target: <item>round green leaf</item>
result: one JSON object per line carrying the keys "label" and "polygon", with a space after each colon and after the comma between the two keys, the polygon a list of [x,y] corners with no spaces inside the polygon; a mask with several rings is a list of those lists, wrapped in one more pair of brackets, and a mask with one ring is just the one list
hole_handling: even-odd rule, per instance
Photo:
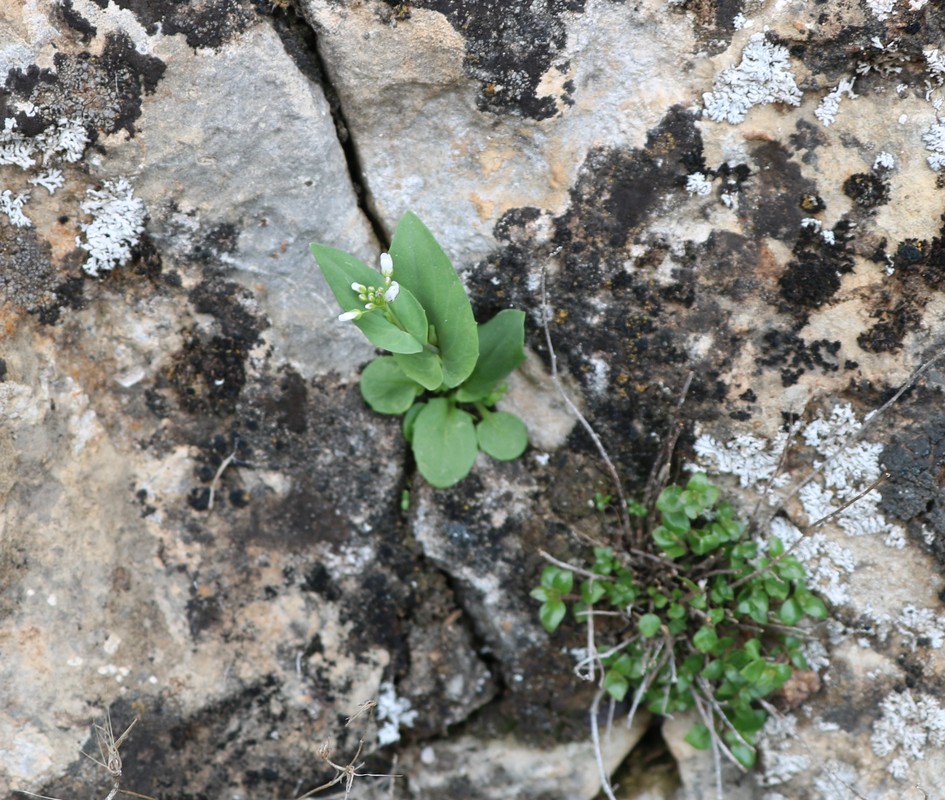
{"label": "round green leaf", "polygon": [[711,744],[711,732],[704,724],[698,723],[692,727],[684,738],[685,741],[693,747],[700,750],[707,750]]}
{"label": "round green leaf", "polygon": [[781,604],[781,610],[777,612],[782,622],[786,625],[796,625],[804,615],[800,605],[793,597],[790,597]]}
{"label": "round green leaf", "polygon": [[422,387],[406,376],[392,357],[384,356],[376,358],[366,366],[361,375],[360,387],[362,395],[370,407],[376,412],[386,414],[402,414],[410,408]]}
{"label": "round green leaf", "polygon": [[566,615],[566,607],[565,603],[557,599],[545,601],[539,611],[539,617],[542,624],[548,632],[554,632]]}
{"label": "round green leaf", "polygon": [[639,620],[638,625],[641,634],[646,638],[650,638],[660,631],[661,621],[657,615],[651,613],[643,615]]}
{"label": "round green leaf", "polygon": [[434,487],[445,488],[453,485],[466,477],[473,465],[478,451],[478,444],[472,415],[453,406],[444,398],[435,398],[427,402],[414,421],[412,447],[420,474]]}
{"label": "round green leaf", "polygon": [[513,460],[521,455],[524,451],[528,444],[527,431],[523,422],[516,416],[507,412],[494,412],[488,414],[476,427],[476,433],[480,448],[489,455],[498,460]]}

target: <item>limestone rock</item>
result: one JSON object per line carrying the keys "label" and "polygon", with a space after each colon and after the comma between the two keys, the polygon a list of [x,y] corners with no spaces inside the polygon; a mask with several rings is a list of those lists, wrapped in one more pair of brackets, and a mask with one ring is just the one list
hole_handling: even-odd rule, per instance
{"label": "limestone rock", "polygon": [[[613,492],[594,446],[559,405],[549,381],[544,318],[571,395],[601,437],[631,494],[639,496],[678,416],[684,422],[672,474],[697,464],[711,472],[743,512],[796,544],[832,616],[806,632],[808,663],[775,698],[752,774],[723,773],[724,797],[938,796],[945,757],[941,605],[945,534],[942,421],[945,241],[941,218],[945,29],[937,3],[839,0],[831,5],[587,0],[412,0],[129,2],[0,0],[0,564],[0,795],[20,789],[60,798],[108,793],[109,777],[85,756],[109,713],[117,735],[139,717],[123,746],[123,788],[156,797],[286,798],[329,781],[358,751],[373,774],[400,773],[396,797],[592,797],[599,780],[587,743],[587,711],[594,689],[573,676],[574,651],[587,641],[572,620],[549,636],[528,593],[545,563],[540,553],[584,565],[590,542],[617,542],[610,518],[587,508],[595,493]],[[374,263],[403,210],[417,211],[455,262],[481,320],[508,306],[527,311],[528,365],[510,380],[509,406],[527,417],[534,448],[516,463],[479,462],[464,484],[437,492],[415,477],[397,421],[369,412],[355,382],[374,349],[343,324],[307,250],[315,239]],[[687,798],[712,796],[712,757],[683,752],[684,719],[663,726]],[[389,779],[356,779],[356,793],[389,797]],[[807,488],[768,503],[779,473]],[[614,766],[642,732],[622,733],[607,763]]]}

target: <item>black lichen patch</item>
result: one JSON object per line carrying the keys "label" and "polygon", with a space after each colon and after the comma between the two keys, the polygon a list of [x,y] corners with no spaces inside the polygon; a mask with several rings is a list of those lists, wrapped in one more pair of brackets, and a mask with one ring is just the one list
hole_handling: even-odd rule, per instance
{"label": "black lichen patch", "polygon": [[[550,118],[558,113],[556,98],[539,93],[539,85],[547,72],[554,68],[564,75],[569,67],[560,54],[567,40],[566,14],[584,11],[585,0],[545,0],[541,3],[512,4],[505,0],[411,0],[412,7],[429,9],[442,13],[466,41],[465,71],[481,83],[477,101],[480,109],[497,113],[515,113],[538,120]],[[572,99],[566,86],[565,91],[557,100],[566,104]],[[385,0],[388,6],[397,7],[403,4],[399,0]]]}
{"label": "black lichen patch", "polygon": [[138,53],[130,39],[124,33],[107,33],[101,56],[85,52],[74,55],[56,53],[53,59],[55,67],[53,74],[35,73],[13,70],[6,83],[9,89],[38,107],[38,117],[47,124],[62,118],[80,121],[93,136],[96,130],[109,134],[124,128],[130,136],[135,133],[134,122],[140,116],[142,94],[154,91],[165,70],[165,64],[155,57]]}
{"label": "black lichen patch", "polygon": [[770,141],[755,145],[750,153],[757,168],[752,175],[752,180],[745,184],[739,206],[739,214],[744,217],[752,234],[756,236],[767,236],[787,242],[794,242],[803,219],[808,215],[800,206],[804,197],[817,194],[816,185],[802,175],[800,167],[792,158],[792,154],[779,142]]}
{"label": "black lichen patch", "polygon": [[257,304],[251,293],[239,284],[212,276],[198,284],[189,294],[189,299],[198,313],[214,315],[224,335],[244,340],[251,345],[257,342],[260,334],[268,327],[269,323],[261,314],[253,314]]}
{"label": "black lichen patch", "polygon": [[788,264],[779,282],[781,295],[786,305],[785,310],[791,310],[804,319],[808,310],[816,309],[831,299],[840,287],[842,275],[853,270],[854,262],[848,244],[849,223],[840,222],[833,228],[831,242],[814,226],[800,227],[792,252],[794,257]]}
{"label": "black lichen patch", "polygon": [[649,131],[646,146],[641,150],[594,149],[590,152],[580,172],[577,184],[571,191],[571,206],[555,223],[554,242],[565,250],[569,281],[573,288],[597,289],[604,274],[595,266],[611,271],[627,259],[635,236],[641,232],[643,224],[662,208],[662,203],[690,173],[704,167],[703,144],[692,113],[675,106],[655,129]]}
{"label": "black lichen patch", "polygon": [[889,185],[887,180],[872,172],[866,173],[857,173],[850,176],[846,179],[842,187],[845,194],[861,207],[869,209],[887,203],[889,199]]}
{"label": "black lichen patch", "polygon": [[55,14],[60,19],[68,26],[80,34],[82,43],[88,44],[97,33],[97,28],[75,10],[72,0],[62,0],[55,8]]}
{"label": "black lichen patch", "polygon": [[[687,202],[680,186],[695,165],[704,164],[701,139],[691,113],[675,107],[649,135],[646,147],[638,150],[595,149],[580,170],[568,210],[555,219],[530,207],[507,213],[495,229],[507,244],[466,275],[481,319],[506,306],[537,310],[540,300],[536,288],[542,267],[551,262],[547,283],[551,332],[561,363],[579,380],[595,426],[620,454],[627,475],[645,475],[659,446],[652,432],[666,430],[675,398],[690,368],[696,369],[686,414],[714,416],[726,390],[719,376],[742,343],[730,330],[716,300],[718,270],[702,271],[710,263],[704,247],[687,243],[684,253],[672,252],[667,242],[644,233],[646,224],[672,203]],[[754,258],[748,240],[715,241],[716,251],[744,246],[744,261],[738,267],[745,283],[750,282]],[[694,330],[703,332],[715,342],[705,360],[693,365],[688,350]],[[543,333],[535,324],[537,314],[529,316],[529,341],[542,352]],[[730,291],[744,291],[746,287],[726,275],[724,285]],[[583,433],[576,431],[572,445],[580,449],[590,446]]]}
{"label": "black lichen patch", "polygon": [[850,369],[857,367],[855,362],[848,361],[841,363],[841,342],[822,339],[807,342],[795,332],[770,329],[761,336],[760,349],[763,355],[759,362],[764,365],[779,367],[783,386],[787,387],[795,384],[802,375],[809,370],[818,369],[824,373],[836,372],[841,368]]}
{"label": "black lichen patch", "polygon": [[175,354],[168,372],[169,383],[177,390],[180,406],[191,413],[225,413],[231,411],[246,381],[245,363],[249,350],[249,342],[244,338],[218,335],[208,336],[193,327],[182,348]]}
{"label": "black lichen patch", "polygon": [[918,326],[922,317],[922,311],[934,293],[945,291],[945,225],[937,236],[930,241],[914,239],[907,239],[900,243],[892,259],[893,275],[875,299],[871,318],[878,320],[858,337],[858,344],[869,353],[896,352],[902,348],[904,337]]}
{"label": "black lichen patch", "polygon": [[[150,36],[160,31],[165,35],[184,34],[189,46],[195,48],[218,48],[243,31],[251,24],[255,16],[248,3],[243,0],[198,0],[183,3],[178,0],[115,0],[117,6],[131,10]],[[108,0],[93,0],[104,9],[108,4]]]}
{"label": "black lichen patch", "polygon": [[735,29],[734,20],[743,10],[743,0],[682,0],[673,3],[668,7],[673,11],[686,14],[696,25],[699,38],[713,54],[724,50],[728,43],[720,34],[732,34]]}
{"label": "black lichen patch", "polygon": [[[880,508],[884,514],[904,522],[909,533],[920,546],[931,551],[945,568],[945,472],[945,415],[938,413],[895,432],[882,454],[881,463],[890,476],[880,488],[882,498]],[[939,403],[940,398],[930,398],[933,404]]]}

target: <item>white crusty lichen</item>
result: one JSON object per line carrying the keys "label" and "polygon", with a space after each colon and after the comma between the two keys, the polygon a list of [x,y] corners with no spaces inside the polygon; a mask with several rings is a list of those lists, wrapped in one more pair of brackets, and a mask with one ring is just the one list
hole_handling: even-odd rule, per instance
{"label": "white crusty lichen", "polygon": [[759,744],[763,757],[764,767],[761,778],[762,785],[766,787],[776,786],[785,783],[798,774],[810,770],[810,758],[793,750],[792,744],[797,738],[797,718],[791,714],[771,714],[762,729]]}
{"label": "white crusty lichen", "polygon": [[905,780],[910,774],[909,762],[924,758],[926,747],[942,747],[945,743],[945,711],[934,697],[922,693],[915,697],[908,688],[901,692],[893,692],[886,696],[879,706],[883,716],[872,726],[871,745],[874,753],[881,758],[896,754],[887,766],[887,771],[899,780]]}
{"label": "white crusty lichen", "polygon": [[688,175],[686,185],[686,190],[691,194],[702,196],[710,194],[712,187],[711,181],[703,172],[696,172]]}
{"label": "white crusty lichen", "polygon": [[406,698],[397,698],[395,688],[391,682],[387,681],[380,684],[376,710],[377,720],[384,723],[378,729],[377,737],[379,745],[383,746],[394,743],[400,739],[400,726],[412,727],[417,716],[417,711],[412,710],[410,701]]}
{"label": "white crusty lichen", "polygon": [[144,229],[145,209],[143,202],[133,196],[133,189],[126,178],[106,180],[100,190],[88,189],[86,198],[80,205],[80,209],[93,217],[92,222],[79,224],[86,238],[76,237],[76,244],[89,253],[89,257],[82,269],[90,275],[97,276],[103,271],[109,271],[126,263],[131,257],[131,250],[137,243]]}
{"label": "white crusty lichen", "polygon": [[738,65],[726,68],[716,77],[713,91],[702,95],[706,114],[712,120],[738,124],[744,120],[747,112],[753,106],[782,102],[799,106],[802,94],[790,69],[789,55],[787,49],[769,42],[762,32],[752,36],[742,53],[742,60]]}
{"label": "white crusty lichen", "polygon": [[942,170],[945,165],[945,118],[937,118],[937,122],[933,124],[922,134],[922,139],[925,144],[926,148],[933,155],[927,156],[927,161],[930,167],[937,172]]}
{"label": "white crusty lichen", "polygon": [[891,170],[895,168],[895,157],[890,153],[886,151],[881,151],[874,160],[873,166],[873,170]]}
{"label": "white crusty lichen", "polygon": [[[905,547],[905,536],[901,527],[886,520],[879,509],[880,496],[877,490],[866,491],[882,474],[879,460],[883,449],[883,444],[855,440],[863,426],[849,404],[835,406],[827,415],[821,413],[799,431],[799,438],[815,452],[814,478],[801,481],[797,494],[809,527],[827,518],[851,537],[881,535],[885,545],[899,549]],[[741,435],[724,444],[707,434],[699,435],[693,447],[699,459],[696,466],[711,473],[737,476],[742,487],[752,489],[772,504],[779,503],[776,490],[803,477],[776,473],[788,436],[781,431],[772,442],[748,435]],[[805,532],[786,519],[776,518],[771,521],[771,532],[794,550],[809,571],[812,585],[835,606],[850,602],[847,580],[856,567],[853,552],[816,527]]]}
{"label": "white crusty lichen", "polygon": [[828,127],[835,121],[843,95],[846,94],[849,98],[854,99],[858,97],[852,90],[855,82],[855,78],[842,79],[836,87],[822,99],[814,113],[824,126]]}
{"label": "white crusty lichen", "polygon": [[924,48],[923,53],[926,60],[927,70],[930,76],[941,86],[945,82],[945,54],[942,54],[938,48]]}
{"label": "white crusty lichen", "polygon": [[893,12],[896,0],[867,0],[867,5],[877,20],[882,21],[888,18]]}
{"label": "white crusty lichen", "polygon": [[14,196],[11,190],[7,189],[0,193],[0,212],[4,213],[8,218],[11,224],[16,227],[28,227],[32,226],[31,220],[23,213],[22,209],[29,198],[29,193],[22,193]]}

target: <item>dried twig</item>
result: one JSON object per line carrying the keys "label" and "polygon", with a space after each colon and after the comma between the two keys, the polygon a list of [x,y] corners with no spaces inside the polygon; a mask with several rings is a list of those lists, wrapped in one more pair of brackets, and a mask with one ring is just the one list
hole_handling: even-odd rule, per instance
{"label": "dried twig", "polygon": [[361,739],[354,757],[347,765],[337,764],[330,759],[330,746],[327,742],[322,744],[317,751],[318,755],[326,761],[337,773],[333,779],[324,784],[301,795],[297,800],[303,800],[315,794],[338,784],[344,781],[344,799],[348,800],[356,777],[387,777],[392,779],[401,776],[392,774],[365,773],[358,771],[364,766],[364,762],[356,763],[362,752],[365,740]]}
{"label": "dried twig", "polygon": [[613,792],[607,772],[603,761],[598,720],[599,704],[605,693],[604,689],[601,687],[595,695],[590,707],[590,721],[592,741],[602,790],[609,800],[617,800]]}

